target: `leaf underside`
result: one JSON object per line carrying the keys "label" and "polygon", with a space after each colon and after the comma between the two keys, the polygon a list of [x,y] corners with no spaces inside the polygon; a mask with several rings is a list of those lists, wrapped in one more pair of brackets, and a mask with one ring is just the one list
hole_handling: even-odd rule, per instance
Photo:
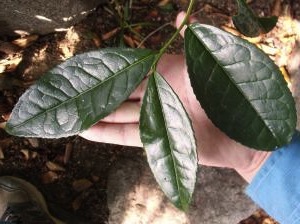
{"label": "leaf underside", "polygon": [[149,50],[143,49],[120,49],[108,48],[89,52],[78,55],[57,66],[48,72],[23,94],[16,105],[6,126],[6,131],[13,135],[30,137],[56,138],[69,136],[77,134],[81,131],[86,129],[113,111],[124,101],[143,79],[150,69],[155,57],[155,53]]}
{"label": "leaf underside", "polygon": [[267,17],[257,17],[253,12],[248,6],[245,0],[236,0],[238,4],[238,14],[232,17],[233,22],[236,28],[244,35],[250,37],[254,37],[267,33],[273,29],[276,25],[278,19],[279,18],[275,16]]}
{"label": "leaf underside", "polygon": [[150,76],[147,89],[142,104],[140,120],[140,136],[146,151],[149,165],[158,183],[171,202],[177,207],[183,210],[186,210],[190,202],[194,188],[196,179],[197,164],[196,145],[191,123],[179,99],[172,89],[162,77],[157,73]]}
{"label": "leaf underside", "polygon": [[189,75],[194,92],[201,105],[212,122],[229,136],[247,146],[262,150],[272,150],[285,144],[290,141],[295,130],[296,122],[296,113],[294,100],[279,69],[267,55],[249,42],[214,27],[206,25],[192,24],[186,29],[185,38],[185,49]]}

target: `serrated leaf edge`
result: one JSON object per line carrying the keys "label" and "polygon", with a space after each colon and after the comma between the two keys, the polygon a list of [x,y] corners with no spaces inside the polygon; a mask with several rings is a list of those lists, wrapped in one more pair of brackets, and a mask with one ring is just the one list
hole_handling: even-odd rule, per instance
{"label": "serrated leaf edge", "polygon": [[[180,202],[183,209],[184,207],[183,208],[184,203],[184,200],[182,200],[182,197],[180,193],[180,184],[178,175],[178,171],[176,167],[175,161],[175,157],[174,155],[171,147],[168,147],[169,150],[172,157],[172,163],[174,171],[176,177],[177,189],[180,200]],[[166,123],[165,113],[163,112],[163,108],[161,107],[162,103],[161,97],[158,90],[157,89],[157,79],[158,73],[154,73],[153,76],[155,83],[155,88],[159,99],[160,105],[160,109],[161,109],[164,121],[164,124]],[[164,125],[164,127],[167,137],[168,141],[168,145],[172,145],[169,143],[171,142],[170,140],[169,133],[166,126]],[[167,83],[165,79],[161,76],[160,77]],[[188,200],[189,202],[191,199],[191,195]],[[171,86],[168,84],[171,89],[173,90]],[[173,92],[175,93],[174,90]]]}
{"label": "serrated leaf edge", "polygon": [[[220,66],[225,73],[228,79],[233,83],[235,83],[233,79],[228,75],[228,71],[222,68],[224,67],[220,65],[219,62],[214,55],[210,53],[210,51],[207,47],[197,35],[191,27],[194,25],[197,25],[196,23],[189,25],[187,28],[187,30],[189,30],[196,36],[199,41],[214,59],[218,65],[219,66]],[[276,141],[279,146],[282,143],[278,142],[278,139],[274,133],[265,122],[263,118],[260,115],[257,110],[253,107],[251,103],[250,102],[251,108],[256,112],[254,113],[258,114],[259,119],[264,123],[267,128],[268,132],[272,134],[273,137]],[[247,99],[247,103],[249,103],[249,101],[248,99],[241,89],[236,85],[234,85],[243,96]],[[242,41],[248,42],[247,41],[243,39],[238,37],[239,36],[235,36],[233,37],[238,38]],[[255,49],[259,51],[260,51],[264,54],[265,54],[261,49],[257,48]],[[220,31],[222,31],[228,34],[229,35],[233,35],[223,30]],[[199,24],[198,25],[199,28],[199,25],[205,27],[205,25],[201,25]],[[247,43],[251,44],[250,42]]]}
{"label": "serrated leaf edge", "polygon": [[[22,123],[12,126],[6,126],[5,128],[8,133],[11,133],[10,130],[17,128],[21,126],[25,125],[32,120],[44,114],[54,110],[59,107],[68,103],[69,101],[74,100],[79,97],[93,90],[101,85],[106,82],[113,78],[114,78],[119,75],[125,71],[130,69],[132,67],[144,61],[145,61],[156,54],[152,50],[149,55],[146,56],[140,60],[138,60],[135,62],[131,64],[129,64],[129,66],[119,71],[103,81],[92,87],[82,92],[76,96],[68,99],[67,100],[52,107],[48,109],[43,111],[44,112],[39,113],[27,120]],[[21,136],[26,136],[24,135],[18,135]],[[121,56],[121,57],[125,58],[122,56]]]}

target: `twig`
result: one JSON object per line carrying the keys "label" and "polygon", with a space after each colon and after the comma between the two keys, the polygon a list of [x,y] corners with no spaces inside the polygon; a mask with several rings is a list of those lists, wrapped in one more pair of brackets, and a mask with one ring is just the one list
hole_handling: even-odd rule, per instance
{"label": "twig", "polygon": [[163,29],[164,28],[169,25],[173,25],[171,24],[173,23],[170,22],[166,23],[156,29],[147,35],[140,43],[137,47],[138,48],[139,48],[152,36],[156,33]]}

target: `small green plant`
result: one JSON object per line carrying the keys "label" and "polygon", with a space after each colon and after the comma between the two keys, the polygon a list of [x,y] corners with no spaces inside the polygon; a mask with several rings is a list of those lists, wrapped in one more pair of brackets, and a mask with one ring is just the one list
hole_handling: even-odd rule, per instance
{"label": "small green plant", "polygon": [[[186,16],[180,27],[159,52],[146,49],[112,48],[96,50],[78,55],[53,68],[23,94],[16,105],[6,126],[6,131],[13,135],[29,137],[57,138],[75,135],[87,129],[112,112],[129,96],[148,74],[149,78],[140,113],[140,136],[145,148],[149,165],[159,185],[174,205],[181,209],[187,209],[191,199],[196,179],[197,163],[196,142],[190,120],[184,108],[176,94],[156,69],[157,62],[185,24],[187,19],[191,12],[194,0],[191,0]],[[289,142],[295,130],[296,122],[295,105],[291,94],[278,68],[268,56],[254,45],[238,37],[212,26],[194,23],[188,26],[185,32],[185,56],[192,87],[198,100],[212,122],[230,137],[243,144],[259,150],[273,150]],[[251,36],[259,34],[263,28],[274,26],[273,18],[269,24],[268,19],[262,19],[255,17],[243,0],[237,0],[240,10],[239,15],[234,18],[242,30],[245,24],[258,23],[258,31],[252,32]]]}

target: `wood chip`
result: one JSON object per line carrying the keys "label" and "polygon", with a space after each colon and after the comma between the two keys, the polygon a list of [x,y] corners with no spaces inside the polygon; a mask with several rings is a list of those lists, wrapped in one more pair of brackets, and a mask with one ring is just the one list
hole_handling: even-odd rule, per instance
{"label": "wood chip", "polygon": [[91,187],[93,184],[90,180],[86,179],[78,179],[80,180],[75,180],[72,185],[73,189],[78,192],[81,192]]}
{"label": "wood chip", "polygon": [[59,179],[59,178],[58,174],[52,171],[49,171],[47,172],[43,174],[42,174],[41,178],[43,183],[46,184],[52,183],[58,179]]}
{"label": "wood chip", "polygon": [[46,164],[47,168],[51,171],[57,171],[64,172],[65,170],[66,169],[61,166],[53,162],[49,161],[47,161]]}

